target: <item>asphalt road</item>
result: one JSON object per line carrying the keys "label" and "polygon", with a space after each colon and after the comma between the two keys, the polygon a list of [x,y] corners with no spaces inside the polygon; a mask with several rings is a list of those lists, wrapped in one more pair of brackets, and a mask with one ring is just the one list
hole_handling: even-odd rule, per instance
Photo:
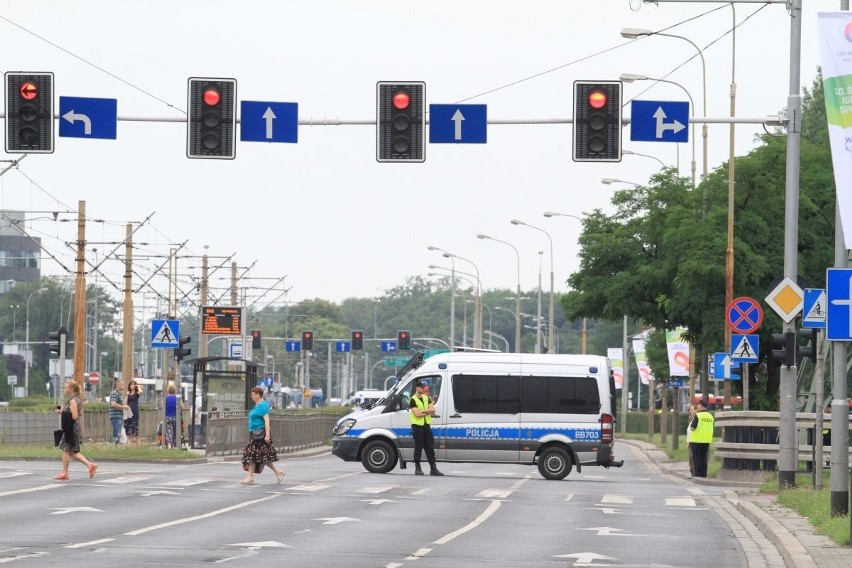
{"label": "asphalt road", "polygon": [[195,566],[232,563],[236,566],[339,567],[443,567],[515,566],[532,567],[578,566],[748,568],[755,552],[747,530],[729,521],[713,505],[724,489],[688,484],[661,473],[642,459],[639,451],[621,443],[617,458],[626,460],[623,469],[585,468],[562,481],[544,481],[533,466],[477,464],[441,464],[446,477],[415,477],[411,468],[384,475],[367,473],[359,464],[343,462],[330,455],[281,460],[287,474],[279,487],[271,470],[258,475],[254,486],[238,485],[243,473],[238,462],[185,464],[103,463],[91,482],[80,464],[71,464],[71,482],[53,482],[59,461],[0,461],[0,563],[15,566]]}

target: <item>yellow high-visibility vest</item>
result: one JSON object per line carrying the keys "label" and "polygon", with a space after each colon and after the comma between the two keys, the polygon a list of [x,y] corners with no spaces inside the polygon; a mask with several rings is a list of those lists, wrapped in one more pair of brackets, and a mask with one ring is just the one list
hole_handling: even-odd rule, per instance
{"label": "yellow high-visibility vest", "polygon": [[698,422],[696,427],[692,434],[691,439],[692,443],[712,443],[714,430],[714,416],[705,410],[701,410],[696,416]]}
{"label": "yellow high-visibility vest", "polygon": [[[430,425],[432,419],[431,415],[427,415],[420,417],[415,416],[413,407],[410,412],[410,420],[412,425]],[[419,410],[424,411],[428,408],[429,404],[428,398],[415,395],[412,398]]]}

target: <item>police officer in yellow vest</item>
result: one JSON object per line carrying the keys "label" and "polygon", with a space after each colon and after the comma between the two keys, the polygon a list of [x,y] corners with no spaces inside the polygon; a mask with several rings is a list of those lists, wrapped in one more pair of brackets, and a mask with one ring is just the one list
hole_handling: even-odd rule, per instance
{"label": "police officer in yellow vest", "polygon": [[424,392],[425,384],[419,380],[415,382],[415,393],[410,402],[410,416],[411,428],[415,446],[413,457],[416,475],[424,475],[420,465],[421,455],[424,450],[431,469],[430,476],[444,476],[437,468],[435,462],[434,439],[431,427],[432,416],[437,411],[429,398]]}
{"label": "police officer in yellow vest", "polygon": [[714,416],[707,411],[705,400],[699,400],[697,403],[697,412],[693,418],[689,428],[692,431],[691,440],[693,451],[694,467],[695,471],[694,476],[703,478],[707,476],[708,459],[709,447],[713,440],[714,428]]}

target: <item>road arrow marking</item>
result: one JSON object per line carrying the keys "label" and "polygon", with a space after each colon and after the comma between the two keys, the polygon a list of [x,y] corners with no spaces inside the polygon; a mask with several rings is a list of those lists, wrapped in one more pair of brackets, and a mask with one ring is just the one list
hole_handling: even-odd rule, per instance
{"label": "road arrow marking", "polygon": [[360,521],[360,519],[353,518],[347,517],[335,517],[333,518],[318,518],[313,520],[326,521],[321,524],[331,525],[335,525],[344,522],[356,521]]}
{"label": "road arrow marking", "polygon": [[54,512],[49,514],[55,515],[66,514],[74,512],[102,512],[104,511],[95,508],[89,507],[68,507],[64,508],[54,508],[53,510]]}
{"label": "road arrow marking", "polygon": [[670,129],[675,135],[686,127],[684,125],[675,119],[673,123],[665,123],[664,120],[667,116],[661,105],[652,116],[656,119],[656,138],[662,138],[665,131]]}
{"label": "road arrow marking", "polygon": [[273,139],[273,120],[277,118],[271,107],[268,107],[262,116],[265,120],[265,135],[266,139]]}
{"label": "road arrow marking", "polygon": [[558,555],[553,556],[556,558],[562,558],[577,559],[572,566],[608,566],[604,564],[591,564],[596,560],[614,561],[618,559],[611,557],[591,552],[581,552],[583,553],[578,553]]}
{"label": "road arrow marking", "polygon": [[375,499],[373,500],[361,500],[362,502],[366,502],[371,505],[374,505],[379,506],[385,503],[394,503],[398,501],[386,499]]}
{"label": "road arrow marking", "polygon": [[462,123],[465,119],[459,108],[457,109],[451,119],[454,123],[454,140],[462,140]]}
{"label": "road arrow marking", "polygon": [[174,491],[166,490],[153,490],[155,491],[150,491],[138,494],[142,497],[148,497],[156,495],[179,495],[179,493]]}
{"label": "road arrow marking", "polygon": [[91,120],[88,115],[75,113],[73,109],[62,116],[67,121],[72,124],[77,121],[80,121],[84,123],[84,135],[91,135],[91,128],[92,130]]}
{"label": "road arrow marking", "polygon": [[247,548],[250,550],[258,550],[264,548],[293,548],[289,545],[286,545],[282,543],[275,541],[263,541],[259,542],[237,543],[226,545],[232,547],[236,547]]}

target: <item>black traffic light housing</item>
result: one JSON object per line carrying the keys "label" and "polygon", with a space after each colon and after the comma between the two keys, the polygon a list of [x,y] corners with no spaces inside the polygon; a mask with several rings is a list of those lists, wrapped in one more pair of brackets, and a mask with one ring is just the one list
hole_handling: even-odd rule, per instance
{"label": "black traffic light housing", "polygon": [[65,359],[67,351],[67,331],[63,326],[57,331],[53,332],[49,332],[49,338],[50,342],[49,345],[50,353],[56,355],[61,359]]}
{"label": "black traffic light housing", "polygon": [[398,331],[398,350],[411,350],[411,336],[410,332],[406,330],[401,330],[403,331]]}
{"label": "black traffic light housing", "polygon": [[781,362],[784,366],[791,367],[795,365],[796,334],[791,331],[779,334],[772,334],[772,343],[771,358]]}
{"label": "black traffic light housing", "polygon": [[809,358],[812,362],[816,362],[816,351],[819,334],[819,330],[815,328],[803,328],[798,331],[799,336],[805,339],[806,344],[798,347],[799,355],[803,358]]}
{"label": "black traffic light housing", "polygon": [[377,162],[425,162],[425,109],[425,82],[391,82],[379,81],[377,87]]}
{"label": "black traffic light housing", "polygon": [[236,80],[221,78],[188,78],[187,158],[235,159],[236,122]]}
{"label": "black traffic light housing", "polygon": [[306,330],[302,332],[301,351],[313,351],[314,333],[315,332]]}
{"label": "black traffic light housing", "polygon": [[622,83],[618,81],[574,81],[573,146],[572,159],[577,162],[593,162],[597,161],[614,162],[621,161],[622,153]]}
{"label": "black traffic light housing", "polygon": [[174,354],[175,361],[179,362],[183,360],[187,356],[191,355],[191,348],[183,347],[191,342],[191,337],[187,336],[188,337],[181,337],[179,340],[179,346],[173,350]]}
{"label": "black traffic light housing", "polygon": [[262,337],[261,330],[251,330],[252,341],[251,343],[252,349],[260,349],[262,346]]}
{"label": "black traffic light housing", "polygon": [[351,331],[351,346],[352,350],[363,350],[363,331],[359,330]]}
{"label": "black traffic light housing", "polygon": [[5,153],[52,153],[54,149],[54,130],[53,73],[6,72],[5,76],[5,128]]}

